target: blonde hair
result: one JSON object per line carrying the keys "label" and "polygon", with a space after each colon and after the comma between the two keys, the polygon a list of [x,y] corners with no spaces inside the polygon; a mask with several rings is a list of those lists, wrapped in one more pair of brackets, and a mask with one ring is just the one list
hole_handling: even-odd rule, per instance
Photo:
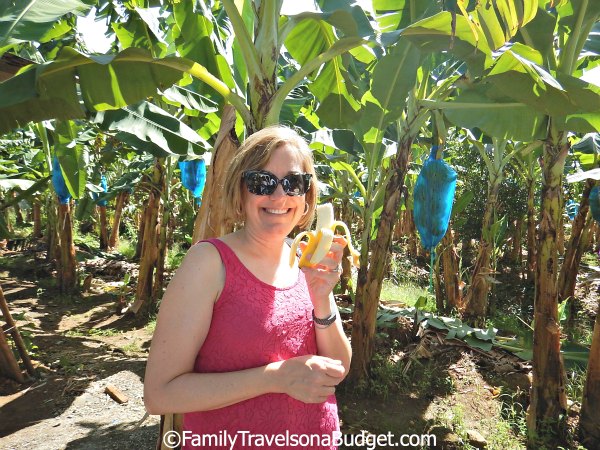
{"label": "blonde hair", "polygon": [[308,209],[296,225],[302,229],[306,228],[312,224],[318,196],[317,182],[312,154],[305,140],[295,131],[285,126],[275,125],[263,129],[249,136],[242,144],[234,157],[225,177],[224,186],[224,192],[222,204],[225,216],[231,222],[238,224],[243,223],[245,219],[242,198],[242,191],[245,187],[242,176],[245,171],[262,169],[266,166],[275,150],[283,145],[287,145],[296,151],[300,157],[303,171],[312,175],[312,181],[309,189],[305,195],[305,199]]}

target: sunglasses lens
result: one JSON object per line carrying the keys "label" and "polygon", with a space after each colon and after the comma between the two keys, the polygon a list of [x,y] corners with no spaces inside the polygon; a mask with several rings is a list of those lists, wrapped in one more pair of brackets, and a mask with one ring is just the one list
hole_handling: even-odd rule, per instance
{"label": "sunglasses lens", "polygon": [[253,171],[246,173],[245,178],[246,184],[249,192],[256,195],[271,195],[275,190],[277,186],[277,180],[270,174],[263,172]]}
{"label": "sunglasses lens", "polygon": [[287,195],[296,196],[304,195],[308,190],[309,186],[305,181],[305,176],[302,174],[290,174],[283,178],[283,186],[284,190]]}

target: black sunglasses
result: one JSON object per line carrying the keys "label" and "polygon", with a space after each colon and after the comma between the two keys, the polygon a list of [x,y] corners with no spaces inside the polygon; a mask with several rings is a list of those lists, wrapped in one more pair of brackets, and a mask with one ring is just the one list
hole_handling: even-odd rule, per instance
{"label": "black sunglasses", "polygon": [[243,173],[242,177],[246,185],[249,192],[256,195],[270,195],[274,193],[278,184],[281,184],[284,192],[289,196],[300,196],[306,194],[310,187],[312,175],[307,173],[291,173],[279,180],[274,174],[264,170],[248,170]]}

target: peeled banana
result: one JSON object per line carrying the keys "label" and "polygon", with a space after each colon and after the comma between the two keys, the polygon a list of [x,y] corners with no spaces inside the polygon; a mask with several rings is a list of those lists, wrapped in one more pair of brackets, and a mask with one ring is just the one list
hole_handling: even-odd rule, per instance
{"label": "peeled banana", "polygon": [[[308,236],[308,242],[306,247],[302,253],[299,263],[299,267],[312,267],[319,263],[328,253],[333,242],[334,237],[334,233],[337,227],[343,227],[354,266],[358,267],[360,254],[352,245],[349,228],[343,221],[334,221],[333,205],[329,203],[321,205],[317,206],[316,210],[317,218],[316,229],[312,231],[305,231],[298,234],[292,243],[290,255],[290,266],[294,265],[297,247],[304,237]],[[309,260],[308,255],[311,255]]]}

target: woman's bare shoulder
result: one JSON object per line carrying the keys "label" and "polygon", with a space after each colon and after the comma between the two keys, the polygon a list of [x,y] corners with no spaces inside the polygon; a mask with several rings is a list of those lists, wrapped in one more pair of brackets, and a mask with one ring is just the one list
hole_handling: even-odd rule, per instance
{"label": "woman's bare shoulder", "polygon": [[171,290],[177,290],[180,295],[182,290],[195,296],[201,293],[205,296],[216,297],[211,300],[215,300],[222,289],[225,280],[224,278],[225,272],[220,255],[216,247],[212,244],[208,242],[200,242],[191,246],[170,283]]}

